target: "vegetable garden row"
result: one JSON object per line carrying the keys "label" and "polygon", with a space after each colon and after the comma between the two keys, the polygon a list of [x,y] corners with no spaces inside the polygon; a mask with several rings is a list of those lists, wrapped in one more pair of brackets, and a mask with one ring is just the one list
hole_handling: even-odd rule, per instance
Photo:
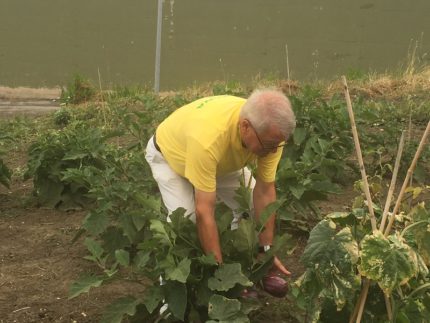
{"label": "vegetable garden row", "polygon": [[[177,322],[254,322],[261,311],[269,311],[263,300],[239,298],[243,289],[257,284],[269,268],[274,253],[283,257],[294,248],[298,236],[309,238],[301,259],[305,269],[303,275],[291,282],[288,297],[281,301],[289,304],[290,318],[300,322],[345,322],[359,320],[366,322],[427,322],[430,315],[430,213],[429,209],[430,147],[424,142],[420,155],[415,155],[430,118],[430,96],[424,92],[406,99],[367,96],[357,90],[351,90],[354,113],[364,163],[362,168],[357,161],[351,125],[343,90],[330,94],[315,86],[302,86],[289,94],[297,120],[297,129],[284,151],[277,176],[278,200],[265,210],[258,224],[251,218],[241,220],[238,230],[230,230],[231,215],[223,205],[218,206],[216,215],[224,264],[218,267],[214,258],[203,254],[194,224],[178,209],[168,222],[156,186],[144,157],[145,145],[158,123],[173,110],[201,96],[199,91],[191,91],[161,96],[145,90],[119,88],[109,92],[97,92],[80,77],[63,91],[63,107],[40,123],[18,131],[14,120],[2,121],[0,132],[0,184],[8,187],[14,172],[8,166],[6,147],[11,144],[28,144],[28,163],[22,178],[33,180],[35,197],[42,206],[71,210],[82,207],[88,213],[74,239],[74,244],[83,243],[88,250],[87,260],[95,263],[99,271],[82,274],[70,287],[69,298],[77,297],[93,288],[101,288],[113,281],[126,280],[145,286],[145,293],[125,295],[107,307],[102,322]],[[263,228],[265,219],[275,210],[277,214],[277,236],[274,246],[263,258],[258,257],[258,234]],[[320,211],[319,202],[353,185],[358,194],[351,205],[344,205],[336,212],[325,214]],[[246,97],[251,90],[234,83],[213,85],[209,94],[229,94]],[[397,171],[400,184],[405,179],[405,188],[401,194],[399,185],[392,187],[393,199],[385,206],[389,182]],[[250,193],[245,184],[236,194],[246,213]],[[403,129],[406,137],[398,169],[394,166]],[[389,231],[374,230],[385,219],[392,219],[393,228]],[[166,311],[159,311],[166,301],[169,305]],[[159,284],[160,274],[165,278],[165,284]],[[368,176],[361,177],[364,168]]]}

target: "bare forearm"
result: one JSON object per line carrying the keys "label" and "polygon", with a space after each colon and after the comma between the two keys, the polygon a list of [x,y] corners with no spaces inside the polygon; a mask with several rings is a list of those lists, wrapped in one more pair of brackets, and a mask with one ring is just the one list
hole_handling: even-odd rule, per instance
{"label": "bare forearm", "polygon": [[219,240],[218,232],[216,222],[213,214],[196,214],[197,228],[200,242],[204,252],[207,254],[213,253],[216,259],[220,263],[222,263],[222,255],[220,247]]}
{"label": "bare forearm", "polygon": [[[275,188],[273,184],[257,184],[254,189],[253,197],[254,203],[254,208],[256,220],[259,221],[261,213],[267,205],[275,201],[276,199],[276,192]],[[259,241],[260,245],[268,245],[272,244],[273,240],[275,223],[275,214],[272,214],[267,221],[265,225],[265,229],[261,233],[259,237]]]}
{"label": "bare forearm", "polygon": [[222,255],[220,247],[217,226],[214,214],[215,210],[216,192],[206,192],[195,189],[196,213],[196,221],[199,238],[202,247],[205,254],[213,253],[217,261],[220,263],[222,262]]}

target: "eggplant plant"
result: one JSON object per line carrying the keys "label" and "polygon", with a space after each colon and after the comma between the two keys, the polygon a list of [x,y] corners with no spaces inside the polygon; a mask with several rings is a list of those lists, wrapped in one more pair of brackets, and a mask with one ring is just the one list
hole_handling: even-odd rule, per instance
{"label": "eggplant plant", "polygon": [[[70,297],[76,297],[94,287],[99,287],[114,280],[126,280],[134,282],[143,288],[143,292],[125,295],[107,307],[102,322],[120,322],[123,317],[134,318],[138,321],[152,322],[157,320],[195,322],[249,322],[249,314],[263,304],[240,297],[244,290],[257,284],[271,267],[274,254],[292,245],[289,235],[283,235],[275,239],[273,248],[262,257],[258,255],[258,236],[269,216],[282,205],[283,199],[271,204],[261,216],[261,223],[257,223],[253,218],[242,219],[237,230],[231,230],[232,213],[221,208],[217,209],[216,218],[224,263],[218,266],[213,256],[204,254],[199,241],[195,224],[184,215],[184,209],[178,209],[167,218],[158,195],[148,194],[153,183],[143,180],[150,177],[148,167],[143,161],[141,150],[132,149],[120,151],[104,169],[89,166],[67,170],[63,175],[78,182],[83,181],[89,184],[88,196],[97,201],[84,220],[80,234],[86,234],[84,242],[89,252],[86,259],[95,263],[100,273],[84,275],[70,286]],[[238,190],[238,200],[246,210],[251,192],[244,186]]]}
{"label": "eggplant plant", "polygon": [[[0,184],[8,188],[9,188],[11,176],[12,175],[11,171],[4,162],[2,158],[0,158],[0,180]],[[9,140],[13,139],[8,136],[0,134],[0,157],[5,152],[2,150],[2,146],[7,142],[5,141],[11,141]]]}

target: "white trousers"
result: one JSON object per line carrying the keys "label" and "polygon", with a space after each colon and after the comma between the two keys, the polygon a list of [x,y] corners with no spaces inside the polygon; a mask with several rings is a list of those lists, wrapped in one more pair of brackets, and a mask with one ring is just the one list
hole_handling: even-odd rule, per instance
{"label": "white trousers", "polygon": [[[154,146],[153,137],[151,137],[147,144],[145,157],[151,169],[153,176],[157,183],[164,203],[167,209],[169,214],[180,207],[184,208],[192,221],[195,222],[195,213],[194,190],[192,184],[185,178],[174,172],[162,155]],[[234,218],[232,224],[232,229],[236,229],[242,214],[238,213],[239,204],[234,198],[236,193],[235,192],[240,186],[240,181],[243,180],[246,186],[251,178],[250,187],[252,192],[255,185],[255,179],[253,178],[249,169],[245,167],[244,169],[216,178],[216,189],[217,199],[222,201],[232,210]],[[249,210],[253,211],[252,194],[251,194]]]}

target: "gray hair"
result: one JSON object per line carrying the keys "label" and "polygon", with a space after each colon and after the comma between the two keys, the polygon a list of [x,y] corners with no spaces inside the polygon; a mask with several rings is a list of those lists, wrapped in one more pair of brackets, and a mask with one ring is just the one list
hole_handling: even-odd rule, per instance
{"label": "gray hair", "polygon": [[254,90],[245,103],[242,108],[240,114],[240,119],[248,119],[257,132],[260,133],[265,131],[269,128],[274,126],[278,128],[284,136],[286,138],[293,133],[296,125],[295,116],[289,100],[281,91],[271,88],[267,88],[263,89],[258,89]]}

